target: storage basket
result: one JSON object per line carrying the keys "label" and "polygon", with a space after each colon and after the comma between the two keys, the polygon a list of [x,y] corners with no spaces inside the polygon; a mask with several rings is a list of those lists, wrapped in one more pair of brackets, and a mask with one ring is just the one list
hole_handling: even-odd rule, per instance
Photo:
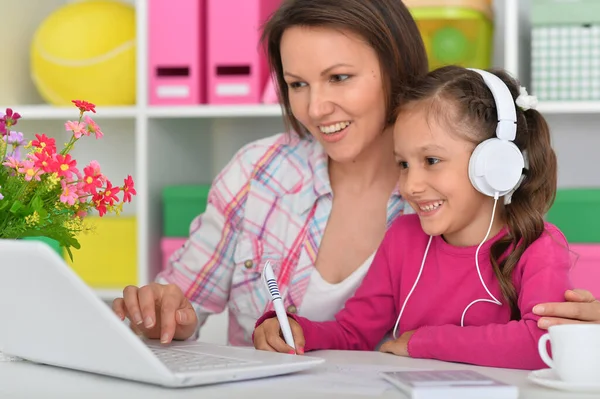
{"label": "storage basket", "polygon": [[563,232],[570,243],[600,243],[600,189],[592,189],[582,188],[580,189],[559,189],[554,203],[547,216],[547,220],[555,225]]}
{"label": "storage basket", "polygon": [[210,185],[181,185],[177,186],[168,186],[163,189],[163,235],[166,237],[188,237],[190,225],[194,218],[205,211],[209,193]]}
{"label": "storage basket", "polygon": [[531,18],[532,26],[532,62],[532,86],[530,91],[542,101],[593,101],[600,100],[600,0],[532,0]]}
{"label": "storage basket", "polygon": [[489,68],[491,63],[493,36],[493,13],[490,0],[404,0],[419,28],[427,53],[430,70],[446,65],[454,64],[466,67],[485,69]]}
{"label": "storage basket", "polygon": [[66,256],[67,262],[87,284],[95,288],[110,289],[122,289],[127,285],[135,285],[137,281],[137,248],[136,217],[122,215],[117,217],[104,216],[103,218],[92,216],[86,218],[86,224],[93,226],[93,230],[88,233],[82,233],[77,237],[81,245],[79,250],[73,249],[73,262]]}

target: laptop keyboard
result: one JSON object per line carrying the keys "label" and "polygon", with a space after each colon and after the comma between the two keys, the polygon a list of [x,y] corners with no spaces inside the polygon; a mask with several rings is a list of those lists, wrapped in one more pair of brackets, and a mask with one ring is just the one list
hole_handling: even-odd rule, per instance
{"label": "laptop keyboard", "polygon": [[160,348],[151,346],[150,348],[155,355],[174,373],[186,373],[198,371],[203,371],[236,367],[259,363],[259,362],[218,356],[195,352],[186,351],[169,348]]}

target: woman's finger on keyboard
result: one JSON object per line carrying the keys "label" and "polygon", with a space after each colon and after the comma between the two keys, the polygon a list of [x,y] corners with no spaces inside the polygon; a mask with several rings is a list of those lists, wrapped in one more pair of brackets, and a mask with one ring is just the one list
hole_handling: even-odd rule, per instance
{"label": "woman's finger on keyboard", "polygon": [[156,316],[157,298],[155,294],[155,289],[151,285],[147,285],[142,287],[138,291],[138,301],[142,316],[143,320],[142,326],[147,329],[152,329],[156,324]]}
{"label": "woman's finger on keyboard", "polygon": [[163,290],[161,300],[161,316],[160,314],[161,330],[160,339],[162,343],[169,343],[174,337],[177,324],[176,319],[176,313],[179,308],[183,295],[181,291],[178,287],[171,285],[166,285]]}
{"label": "woman's finger on keyboard", "polygon": [[177,324],[182,326],[195,325],[197,322],[197,315],[191,304],[189,307],[185,306],[181,308],[176,311],[176,320]]}
{"label": "woman's finger on keyboard", "polygon": [[132,285],[126,286],[123,291],[123,298],[126,310],[130,317],[131,322],[138,325],[143,323],[142,315],[140,309],[138,299],[138,287]]}
{"label": "woman's finger on keyboard", "polygon": [[125,304],[123,298],[117,298],[113,300],[112,305],[112,309],[115,314],[123,321],[125,318],[126,313]]}
{"label": "woman's finger on keyboard", "polygon": [[173,339],[180,340],[185,340],[194,335],[197,329],[198,321],[197,313],[187,298],[186,299],[182,292],[178,310],[175,312],[176,327]]}

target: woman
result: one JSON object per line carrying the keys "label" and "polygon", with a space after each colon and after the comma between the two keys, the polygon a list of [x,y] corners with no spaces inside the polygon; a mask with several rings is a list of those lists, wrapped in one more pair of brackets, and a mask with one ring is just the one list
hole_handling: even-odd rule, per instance
{"label": "woman", "polygon": [[405,212],[405,203],[396,189],[399,170],[394,160],[392,140],[393,111],[400,93],[428,71],[426,55],[419,31],[407,8],[399,0],[285,0],[265,26],[263,36],[267,46],[270,65],[277,79],[279,96],[291,133],[273,136],[251,143],[240,150],[213,182],[206,211],[192,222],[188,242],[170,259],[170,266],[157,277],[156,283],[140,288],[128,286],[112,308],[122,319],[129,318],[139,333],[166,342],[191,338],[209,315],[229,309],[229,344],[251,346],[254,323],[270,306],[261,274],[265,259],[272,260],[287,310],[316,321],[332,319],[359,285],[386,230],[394,219]]}

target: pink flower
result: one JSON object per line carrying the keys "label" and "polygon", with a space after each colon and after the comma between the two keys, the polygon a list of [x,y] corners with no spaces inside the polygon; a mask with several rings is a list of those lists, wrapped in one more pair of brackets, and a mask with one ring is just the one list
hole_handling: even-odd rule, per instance
{"label": "pink flower", "polygon": [[90,193],[96,193],[96,189],[102,187],[102,181],[100,180],[100,176],[99,169],[95,169],[91,164],[83,169],[85,174],[83,178],[83,190]]}
{"label": "pink flower", "polygon": [[81,137],[84,134],[89,135],[89,133],[87,129],[86,128],[86,124],[82,122],[67,121],[65,124],[65,129],[68,131],[72,131],[74,135],[77,139]]}
{"label": "pink flower", "polygon": [[103,137],[103,133],[100,128],[99,125],[88,116],[85,116],[84,119],[87,124],[87,127],[89,134],[94,133],[95,133],[96,137],[96,139],[99,139]]}
{"label": "pink flower", "polygon": [[96,160],[92,160],[88,165],[93,173],[93,176],[97,176],[99,180],[102,184],[105,184],[107,180],[105,174],[104,176],[101,172],[101,168],[99,164]]}
{"label": "pink flower", "polygon": [[70,177],[72,173],[76,173],[76,160],[72,159],[70,154],[62,155],[59,154],[55,156],[56,163],[55,165],[55,170],[59,176]]}
{"label": "pink flower", "polygon": [[61,184],[63,191],[60,197],[60,201],[69,205],[72,206],[74,205],[78,198],[78,195],[76,191],[69,186],[65,180],[61,180]]}
{"label": "pink flower", "polygon": [[91,170],[93,173],[93,175],[101,175],[101,168],[99,164],[96,160],[91,160],[88,167],[92,169]]}
{"label": "pink flower", "polygon": [[101,193],[103,197],[103,201],[108,204],[110,205],[114,205],[114,204],[119,202],[117,195],[120,191],[120,187],[113,187],[111,182],[107,180],[105,190]]}
{"label": "pink flower", "polygon": [[136,191],[134,187],[134,182],[131,176],[129,174],[128,176],[124,181],[124,185],[122,189],[123,193],[123,202],[131,202],[132,196],[132,195],[136,195]]}
{"label": "pink flower", "polygon": [[30,154],[29,159],[34,162],[34,165],[38,168],[42,169],[44,172],[49,173],[53,172],[53,168],[55,164],[55,162],[49,154],[45,152],[37,153],[38,152]]}
{"label": "pink flower", "polygon": [[18,120],[22,117],[19,113],[13,112],[12,108],[8,108],[7,107],[5,115],[1,118],[5,121],[4,122],[5,127],[10,127],[16,125]]}
{"label": "pink flower", "polygon": [[75,217],[79,217],[80,219],[84,219],[87,215],[87,211],[81,209],[76,212]]}
{"label": "pink flower", "polygon": [[93,195],[92,200],[93,203],[95,208],[98,212],[100,217],[104,216],[106,214],[107,210],[107,204],[104,198],[104,197],[103,193],[97,193]]}
{"label": "pink flower", "polygon": [[36,140],[31,141],[32,146],[36,148],[40,148],[44,151],[51,155],[56,152],[56,148],[55,139],[47,137],[45,134],[35,134]]}
{"label": "pink flower", "polygon": [[96,113],[94,104],[86,101],[80,100],[73,100],[70,102],[74,103],[77,108],[79,108],[80,112],[84,112],[89,111]]}
{"label": "pink flower", "polygon": [[40,170],[41,169],[35,167],[34,162],[27,160],[23,161],[21,166],[18,170],[18,172],[25,175],[25,179],[26,181],[30,181],[34,179],[38,181],[40,181],[40,175],[44,173]]}
{"label": "pink flower", "polygon": [[18,169],[21,165],[19,160],[13,157],[7,157],[5,162],[2,164],[5,166],[10,167],[8,168]]}

